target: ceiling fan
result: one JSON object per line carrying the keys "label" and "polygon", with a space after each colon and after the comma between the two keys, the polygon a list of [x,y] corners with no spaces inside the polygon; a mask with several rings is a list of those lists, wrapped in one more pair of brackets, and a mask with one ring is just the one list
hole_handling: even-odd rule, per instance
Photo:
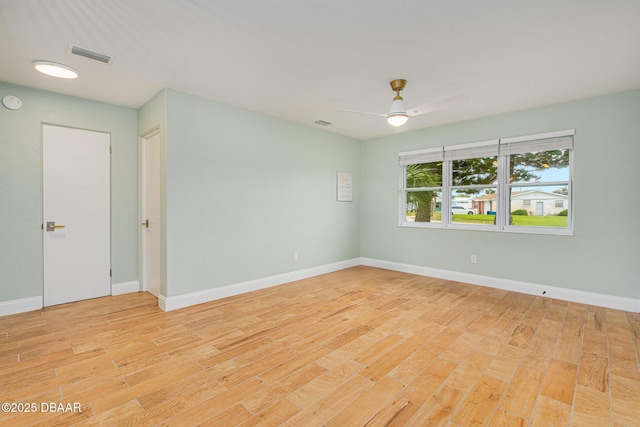
{"label": "ceiling fan", "polygon": [[455,103],[468,99],[467,95],[459,94],[450,96],[430,101],[421,105],[407,109],[404,104],[404,100],[400,94],[406,85],[406,79],[393,79],[390,83],[392,90],[396,92],[396,96],[394,97],[389,110],[386,114],[373,112],[350,110],[336,109],[333,111],[338,111],[368,114],[386,117],[387,121],[391,126],[398,127],[403,126],[408,120],[408,118],[444,108]]}

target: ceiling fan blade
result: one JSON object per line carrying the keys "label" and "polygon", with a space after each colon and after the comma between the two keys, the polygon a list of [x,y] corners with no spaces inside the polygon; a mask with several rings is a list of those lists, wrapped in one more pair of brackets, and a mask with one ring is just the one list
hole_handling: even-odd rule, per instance
{"label": "ceiling fan blade", "polygon": [[407,109],[407,114],[411,117],[419,115],[444,108],[448,107],[455,104],[468,100],[470,98],[465,94],[458,94],[450,96],[430,101],[424,104],[411,108]]}
{"label": "ceiling fan blade", "polygon": [[355,113],[373,115],[378,116],[385,117],[388,115],[387,114],[371,112],[354,110],[338,109],[332,109],[332,111],[344,112]]}

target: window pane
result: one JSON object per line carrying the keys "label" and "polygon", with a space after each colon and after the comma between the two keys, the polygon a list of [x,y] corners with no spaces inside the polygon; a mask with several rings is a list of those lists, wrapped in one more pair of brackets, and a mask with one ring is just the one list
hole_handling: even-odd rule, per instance
{"label": "window pane", "polygon": [[422,222],[441,223],[441,199],[442,193],[439,189],[432,191],[407,191],[405,210],[405,222]]}
{"label": "window pane", "polygon": [[554,150],[549,151],[514,154],[510,156],[510,182],[514,183],[521,182],[536,182],[569,181],[569,150]]}
{"label": "window pane", "polygon": [[497,187],[489,188],[473,188],[462,190],[454,190],[451,194],[451,205],[452,223],[490,225],[494,224],[497,206]]}
{"label": "window pane", "polygon": [[417,188],[440,187],[442,186],[442,161],[436,162],[414,164],[406,165],[406,188]]}
{"label": "window pane", "polygon": [[[510,189],[510,224],[515,226],[538,227],[568,227],[568,209],[569,203],[567,187],[561,186],[541,186],[534,188],[529,187],[519,188],[517,186]],[[524,203],[527,200],[531,201],[527,207]]]}
{"label": "window pane", "polygon": [[492,184],[496,182],[497,178],[497,167],[498,163],[496,155],[493,157],[489,157],[465,159],[452,161],[452,185],[456,186],[467,185],[473,185]]}

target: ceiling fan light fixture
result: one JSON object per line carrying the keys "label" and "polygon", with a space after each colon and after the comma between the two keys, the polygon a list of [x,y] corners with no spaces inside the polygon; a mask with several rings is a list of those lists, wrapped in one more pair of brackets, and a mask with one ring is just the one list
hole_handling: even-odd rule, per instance
{"label": "ceiling fan light fixture", "polygon": [[388,115],[387,117],[387,121],[391,126],[395,127],[399,127],[404,125],[408,120],[408,116],[405,114],[396,114],[394,115]]}
{"label": "ceiling fan light fixture", "polygon": [[47,75],[59,78],[68,79],[73,79],[77,78],[79,74],[78,74],[77,70],[65,65],[50,61],[37,60],[33,62],[34,68],[40,72]]}
{"label": "ceiling fan light fixture", "polygon": [[403,126],[408,120],[408,115],[402,97],[396,96],[392,102],[392,103],[386,118],[388,123],[392,126],[397,127]]}

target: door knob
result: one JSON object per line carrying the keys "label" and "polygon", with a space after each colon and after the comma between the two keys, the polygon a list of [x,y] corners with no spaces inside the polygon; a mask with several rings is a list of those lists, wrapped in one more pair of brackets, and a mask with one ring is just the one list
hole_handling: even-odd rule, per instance
{"label": "door knob", "polygon": [[46,224],[46,231],[55,231],[55,229],[60,228],[65,228],[65,226],[63,225],[57,225],[56,226],[55,221],[47,221]]}

